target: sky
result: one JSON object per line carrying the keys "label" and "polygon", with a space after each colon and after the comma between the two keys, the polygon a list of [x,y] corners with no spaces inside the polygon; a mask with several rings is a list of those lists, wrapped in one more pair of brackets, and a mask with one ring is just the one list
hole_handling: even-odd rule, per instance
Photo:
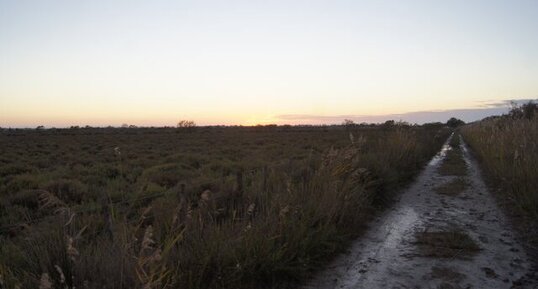
{"label": "sky", "polygon": [[538,1],[534,0],[368,1],[292,1],[221,1],[217,0],[177,1],[116,1],[0,0],[0,127],[15,127],[89,125],[172,125],[185,118],[202,125],[217,124],[250,125],[272,123],[339,123],[345,118],[376,120],[420,114],[420,122],[441,120],[439,112],[456,115],[469,121],[500,111],[498,104],[510,100],[538,98]]}

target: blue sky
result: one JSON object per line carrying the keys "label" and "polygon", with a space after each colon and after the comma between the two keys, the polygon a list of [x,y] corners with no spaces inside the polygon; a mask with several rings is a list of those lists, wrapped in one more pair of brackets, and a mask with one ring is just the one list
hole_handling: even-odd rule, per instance
{"label": "blue sky", "polygon": [[180,119],[192,119],[201,124],[233,124],[288,123],[293,120],[281,116],[298,115],[320,116],[306,122],[320,122],[348,115],[385,116],[410,112],[464,109],[480,109],[483,102],[497,102],[510,99],[538,98],[538,1],[23,1],[0,1],[0,126],[32,126],[42,124],[50,126],[135,124],[140,125],[172,125]]}

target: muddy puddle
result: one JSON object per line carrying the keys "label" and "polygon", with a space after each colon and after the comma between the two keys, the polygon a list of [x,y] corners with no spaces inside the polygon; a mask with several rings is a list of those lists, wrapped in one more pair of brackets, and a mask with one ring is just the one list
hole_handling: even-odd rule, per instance
{"label": "muddy puddle", "polygon": [[[513,232],[485,186],[476,162],[470,155],[464,143],[460,141],[458,152],[465,162],[464,176],[457,176],[440,174],[439,169],[447,159],[447,152],[453,149],[448,142],[439,154],[432,159],[414,183],[401,194],[399,200],[393,207],[373,221],[365,235],[355,242],[348,252],[339,257],[322,272],[310,281],[304,288],[488,288],[538,288],[529,257],[517,243]],[[452,188],[450,184],[457,178],[466,185]],[[440,194],[438,188],[443,186],[445,191],[460,190],[449,194]]]}

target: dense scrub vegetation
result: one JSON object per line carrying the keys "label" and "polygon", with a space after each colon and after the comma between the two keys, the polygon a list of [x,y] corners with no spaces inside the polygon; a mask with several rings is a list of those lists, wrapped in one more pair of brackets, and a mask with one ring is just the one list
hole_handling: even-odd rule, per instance
{"label": "dense scrub vegetation", "polygon": [[397,125],[361,127],[353,125],[325,127],[236,127],[164,128],[32,130],[2,130],[0,136],[0,280],[3,288],[241,288],[280,287],[297,281],[343,248],[363,227],[371,214],[387,199],[387,195],[409,181],[440,148],[449,132],[441,126],[410,126]]}
{"label": "dense scrub vegetation", "polygon": [[462,132],[466,140],[480,159],[486,171],[496,183],[502,187],[502,191],[524,222],[526,235],[530,238],[531,243],[538,244],[538,189],[538,107],[536,103],[531,102],[523,105],[514,107],[509,114],[498,117],[491,117],[463,127]]}

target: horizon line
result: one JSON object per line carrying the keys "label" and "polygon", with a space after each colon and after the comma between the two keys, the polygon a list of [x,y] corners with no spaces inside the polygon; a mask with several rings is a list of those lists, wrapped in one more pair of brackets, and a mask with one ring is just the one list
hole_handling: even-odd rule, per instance
{"label": "horizon line", "polygon": [[[426,110],[398,113],[371,115],[355,115],[351,114],[335,115],[299,114],[276,114],[271,121],[262,122],[254,124],[230,123],[207,123],[203,122],[197,127],[228,126],[232,127],[234,126],[251,127],[267,125],[277,125],[281,126],[285,125],[298,126],[324,126],[337,125],[342,123],[346,120],[350,120],[357,124],[365,123],[368,124],[379,124],[389,120],[393,120],[399,122],[406,122],[412,124],[422,124],[427,123],[446,122],[449,118],[454,117],[462,120],[466,122],[473,122],[489,116],[506,114],[512,104],[518,105],[529,102],[538,102],[538,98],[525,98],[491,102],[482,102],[481,107],[438,110]],[[50,128],[92,127],[97,128],[104,128],[111,127],[120,128],[125,125],[143,128],[153,128],[176,127],[178,121],[170,122],[172,124],[160,123],[151,124],[151,121],[143,123],[138,122],[126,121],[121,124],[107,123],[83,123],[74,121],[70,124],[64,124],[56,125],[52,122],[39,124],[40,123],[20,124],[8,125],[0,124],[0,128],[25,129],[30,129],[39,127]],[[184,119],[194,121],[196,124],[196,119]]]}

